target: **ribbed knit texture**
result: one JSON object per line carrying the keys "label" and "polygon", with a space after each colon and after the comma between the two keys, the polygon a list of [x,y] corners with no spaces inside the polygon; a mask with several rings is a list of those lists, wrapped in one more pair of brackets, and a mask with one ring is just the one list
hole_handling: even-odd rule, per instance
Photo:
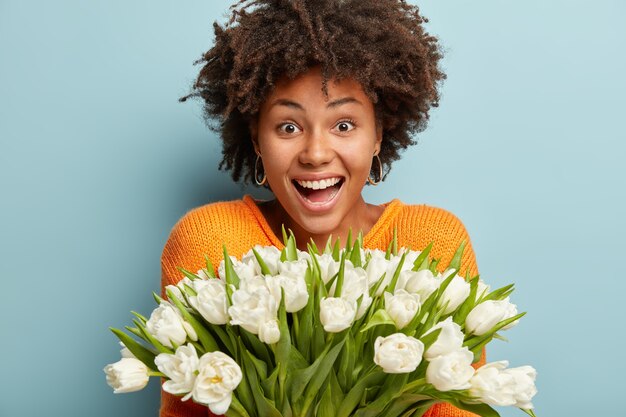
{"label": "ribbed knit texture", "polygon": [[[239,258],[256,244],[283,247],[282,240],[275,235],[252,197],[246,194],[242,200],[212,203],[191,210],[176,223],[162,252],[162,296],[166,285],[175,284],[183,277],[176,267],[181,267],[194,272],[205,266],[204,255],[208,255],[216,269],[223,257],[222,246],[226,245],[229,255]],[[415,250],[422,250],[432,241],[431,257],[440,258],[439,270],[447,266],[462,240],[468,241],[460,264],[463,277],[468,268],[472,277],[478,273],[475,256],[467,231],[460,220],[453,214],[443,209],[425,205],[406,205],[397,199],[384,204],[385,210],[373,227],[363,238],[363,247],[386,249],[393,236],[394,226],[397,226],[399,247],[409,247]],[[162,391],[160,417],[201,417],[213,416],[206,407],[189,401],[181,402],[180,398]],[[467,417],[476,415],[455,408],[447,404],[437,404],[426,413],[424,417]],[[484,355],[474,367],[484,364]]]}

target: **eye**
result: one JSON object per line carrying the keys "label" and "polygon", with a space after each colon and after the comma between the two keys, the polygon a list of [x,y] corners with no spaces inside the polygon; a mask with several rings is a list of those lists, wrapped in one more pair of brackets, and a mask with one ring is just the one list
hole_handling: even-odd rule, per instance
{"label": "eye", "polygon": [[342,133],[345,133],[350,131],[354,129],[355,125],[354,121],[350,120],[343,120],[341,121],[340,121],[336,124],[335,129]]}
{"label": "eye", "polygon": [[292,123],[283,123],[278,126],[278,130],[282,133],[290,135],[292,134],[299,133],[301,130],[296,124]]}

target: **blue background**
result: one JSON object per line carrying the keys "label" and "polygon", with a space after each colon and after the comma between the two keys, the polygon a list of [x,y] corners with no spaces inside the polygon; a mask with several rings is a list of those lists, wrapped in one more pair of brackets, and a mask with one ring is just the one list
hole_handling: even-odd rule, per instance
{"label": "blue background", "polygon": [[[161,249],[174,222],[190,208],[215,200],[239,198],[246,191],[216,170],[220,155],[219,141],[203,124],[199,102],[180,104],[176,100],[187,92],[198,70],[192,64],[212,43],[212,20],[222,19],[229,2],[219,1],[0,1],[0,267],[2,282],[0,357],[0,416],[156,416],[159,402],[156,380],[140,393],[113,396],[101,369],[118,358],[118,345],[108,326],[121,327],[131,322],[130,309],[149,313],[153,306],[149,291],[158,291]],[[625,375],[623,294],[626,290],[623,268],[626,201],[624,189],[626,141],[623,127],[626,96],[626,1],[608,0],[445,1],[421,1],[430,31],[440,37],[446,50],[444,95],[418,145],[405,152],[384,184],[366,190],[366,199],[377,204],[398,197],[408,203],[424,203],[449,209],[461,219],[469,231],[483,278],[495,286],[516,282],[515,302],[530,314],[507,335],[511,343],[494,342],[489,350],[489,360],[510,359],[512,366],[533,364],[539,372],[536,408],[540,416],[624,416],[622,401]],[[520,410],[502,410],[503,416],[522,416]]]}

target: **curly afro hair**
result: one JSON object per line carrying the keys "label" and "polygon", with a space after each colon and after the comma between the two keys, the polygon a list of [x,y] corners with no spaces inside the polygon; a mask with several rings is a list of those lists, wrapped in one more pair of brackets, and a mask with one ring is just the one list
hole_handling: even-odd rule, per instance
{"label": "curly afro hair", "polygon": [[231,17],[224,26],[214,22],[215,45],[193,64],[204,64],[189,95],[182,97],[180,101],[199,96],[204,102],[204,117],[209,127],[220,133],[223,141],[223,158],[218,168],[230,170],[234,181],[252,182],[254,172],[255,154],[249,126],[278,79],[284,76],[292,79],[314,66],[320,66],[323,80],[322,90],[326,93],[328,80],[350,77],[358,81],[374,104],[377,121],[383,132],[380,157],[385,173],[389,172],[392,162],[398,159],[400,151],[415,143],[410,136],[425,129],[431,106],[438,106],[440,81],[446,78],[438,65],[442,56],[436,37],[429,35],[422,26],[427,20],[419,14],[419,9],[401,0],[242,0],[231,6]]}

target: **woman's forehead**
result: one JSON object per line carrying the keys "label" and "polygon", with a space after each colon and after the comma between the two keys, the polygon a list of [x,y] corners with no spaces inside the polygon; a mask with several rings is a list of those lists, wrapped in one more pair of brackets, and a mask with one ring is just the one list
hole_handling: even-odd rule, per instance
{"label": "woman's forehead", "polygon": [[264,104],[270,106],[281,104],[299,103],[300,101],[324,103],[326,107],[336,107],[348,103],[364,105],[370,101],[359,82],[352,78],[346,78],[340,79],[334,78],[330,78],[326,85],[326,93],[325,93],[322,73],[319,67],[314,67],[292,79],[285,77],[280,78],[273,89],[268,96]]}

